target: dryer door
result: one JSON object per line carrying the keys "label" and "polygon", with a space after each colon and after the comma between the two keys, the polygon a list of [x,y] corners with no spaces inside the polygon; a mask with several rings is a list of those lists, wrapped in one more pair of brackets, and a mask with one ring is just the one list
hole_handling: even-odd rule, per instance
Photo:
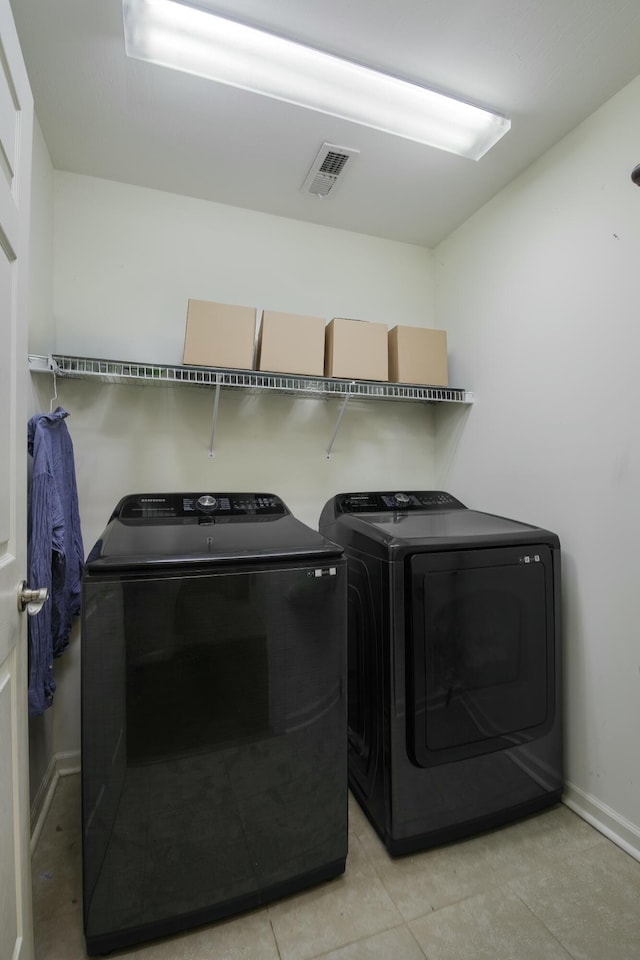
{"label": "dryer door", "polygon": [[555,712],[554,671],[555,628],[553,552],[544,544],[412,555],[407,562],[410,585],[410,641],[408,645],[408,746],[413,762],[420,766],[432,766],[520,745],[545,734],[552,726]]}

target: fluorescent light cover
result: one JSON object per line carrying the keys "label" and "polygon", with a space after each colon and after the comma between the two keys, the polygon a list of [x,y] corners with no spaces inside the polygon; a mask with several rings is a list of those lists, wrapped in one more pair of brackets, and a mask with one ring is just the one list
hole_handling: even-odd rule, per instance
{"label": "fluorescent light cover", "polygon": [[476,160],[483,156],[510,128],[510,119],[320,51],[218,16],[210,12],[173,0],[123,0],[126,51],[129,56],[173,68],[274,98]]}

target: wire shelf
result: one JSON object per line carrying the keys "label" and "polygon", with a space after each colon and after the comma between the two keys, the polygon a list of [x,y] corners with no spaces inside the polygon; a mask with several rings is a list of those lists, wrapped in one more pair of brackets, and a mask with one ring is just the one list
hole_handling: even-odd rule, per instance
{"label": "wire shelf", "polygon": [[388,400],[435,403],[448,402],[468,404],[473,402],[473,394],[461,388],[404,384],[374,381],[347,380],[234,369],[151,364],[60,355],[47,356],[29,355],[29,369],[33,372],[47,372],[62,378],[95,379],[105,383],[117,383],[147,385],[180,384],[204,387],[238,388],[256,392],[269,391],[277,393],[320,398],[334,397],[370,400]]}

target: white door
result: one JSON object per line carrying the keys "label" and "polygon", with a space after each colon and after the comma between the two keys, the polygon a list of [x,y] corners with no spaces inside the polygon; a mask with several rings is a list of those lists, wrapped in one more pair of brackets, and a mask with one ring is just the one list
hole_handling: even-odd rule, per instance
{"label": "white door", "polygon": [[27,677],[28,659],[26,614],[19,614],[17,601],[19,585],[26,575],[26,496],[27,266],[33,114],[33,102],[8,0],[0,0],[0,960],[33,960],[30,862],[27,715]]}

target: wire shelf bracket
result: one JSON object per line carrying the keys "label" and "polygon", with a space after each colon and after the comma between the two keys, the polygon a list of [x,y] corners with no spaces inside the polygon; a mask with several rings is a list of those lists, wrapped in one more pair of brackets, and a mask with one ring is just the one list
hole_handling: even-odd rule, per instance
{"label": "wire shelf bracket", "polygon": [[347,393],[341,405],[336,424],[325,455],[327,460],[331,460],[333,456],[331,452],[343,417],[349,400],[351,395]]}
{"label": "wire shelf bracket", "polygon": [[220,377],[218,377],[216,383],[212,420],[212,424],[209,448],[209,456],[212,460],[215,456],[214,447],[214,441],[218,415],[220,391],[221,385]]}

